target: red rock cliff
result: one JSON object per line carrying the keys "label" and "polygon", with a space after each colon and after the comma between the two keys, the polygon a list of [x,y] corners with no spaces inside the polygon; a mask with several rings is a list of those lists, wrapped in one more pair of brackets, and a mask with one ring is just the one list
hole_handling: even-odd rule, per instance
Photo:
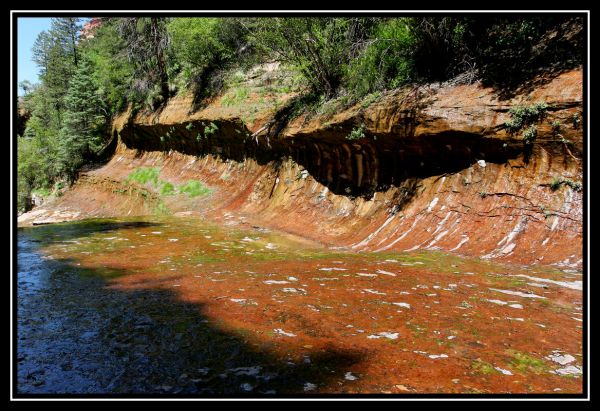
{"label": "red rock cliff", "polygon": [[[360,104],[327,118],[302,116],[273,132],[278,124],[251,138],[273,114],[273,108],[258,113],[253,123],[243,123],[240,112],[220,106],[218,99],[204,109],[190,114],[191,98],[173,98],[160,113],[140,114],[129,120],[127,113],[115,121],[114,132],[119,139],[115,154],[104,167],[85,173],[64,197],[24,215],[19,223],[26,224],[38,219],[142,214],[150,211],[139,196],[122,194],[121,182],[135,167],[161,167],[161,178],[175,183],[199,178],[215,189],[211,197],[188,202],[175,197],[164,200],[172,211],[202,214],[231,223],[250,222],[295,233],[330,245],[355,250],[396,251],[422,249],[436,249],[461,254],[527,264],[538,263],[581,268],[582,261],[582,192],[578,186],[582,181],[583,133],[581,125],[582,101],[582,71],[574,69],[509,100],[501,100],[495,90],[478,85],[432,85],[400,89],[387,93],[365,109]],[[537,124],[537,138],[532,146],[525,146],[521,134],[510,135],[504,125],[510,118],[508,110],[515,105],[528,105],[542,100],[549,105],[546,118]],[[219,129],[209,136],[198,137],[211,122]],[[350,141],[346,136],[360,128],[365,137]]]}

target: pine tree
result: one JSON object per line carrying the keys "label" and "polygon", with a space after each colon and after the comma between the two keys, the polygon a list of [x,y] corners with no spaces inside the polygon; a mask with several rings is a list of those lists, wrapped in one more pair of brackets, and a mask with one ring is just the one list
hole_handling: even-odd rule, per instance
{"label": "pine tree", "polygon": [[170,46],[170,39],[167,29],[167,18],[151,17],[128,17],[118,19],[118,29],[121,36],[126,42],[126,52],[129,60],[133,65],[137,79],[132,88],[141,94],[150,94],[158,92],[155,97],[157,102],[162,101],[168,97],[169,91],[166,54]]}
{"label": "pine tree", "polygon": [[93,153],[101,143],[99,128],[103,121],[103,117],[100,113],[102,104],[92,78],[93,74],[92,68],[88,61],[82,60],[71,80],[69,89],[65,99],[66,109],[63,124],[60,135],[60,162],[61,172],[65,172],[69,177],[73,177],[76,170],[85,160],[90,158]]}
{"label": "pine tree", "polygon": [[56,110],[60,122],[64,108],[64,98],[67,94],[69,82],[77,67],[80,59],[77,47],[77,38],[80,27],[79,18],[53,18],[50,30],[41,32],[37,38],[32,49],[33,60],[40,68],[40,78],[45,86],[52,107]]}

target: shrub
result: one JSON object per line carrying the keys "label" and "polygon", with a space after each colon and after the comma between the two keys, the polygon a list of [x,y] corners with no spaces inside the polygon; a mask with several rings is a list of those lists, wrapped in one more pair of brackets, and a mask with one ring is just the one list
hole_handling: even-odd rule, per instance
{"label": "shrub", "polygon": [[466,20],[467,36],[466,41],[485,83],[498,86],[513,85],[529,78],[542,69],[558,69],[574,67],[583,62],[585,41],[582,18],[562,15],[532,16],[491,16],[485,17],[478,16]]}
{"label": "shrub", "polygon": [[198,196],[207,194],[211,191],[208,187],[204,186],[202,182],[195,180],[190,180],[185,184],[179,187],[179,192],[184,193],[193,198]]}
{"label": "shrub", "polygon": [[152,167],[146,168],[142,167],[135,170],[128,175],[125,181],[127,182],[134,181],[140,184],[145,184],[149,182],[156,186],[158,183],[159,168],[150,168]]}
{"label": "shrub", "polygon": [[225,66],[240,50],[246,42],[247,31],[241,25],[237,19],[230,18],[198,17],[190,18],[173,18],[166,26],[172,42],[172,65],[177,65],[184,84],[195,84],[203,86],[207,76],[216,70]]}
{"label": "shrub", "polygon": [[383,22],[378,25],[372,38],[362,54],[356,59],[350,62],[346,75],[348,87],[355,96],[361,96],[374,91],[399,87],[413,76],[412,54],[415,43],[415,39],[410,29],[409,24],[410,18],[394,18]]}
{"label": "shrub", "polygon": [[472,67],[474,57],[467,47],[466,36],[469,31],[467,25],[468,19],[461,17],[416,17],[408,20],[411,34],[413,38],[411,57],[414,72],[420,79],[441,81]]}
{"label": "shrub", "polygon": [[562,184],[562,180],[558,177],[554,177],[550,185],[550,189],[551,187],[552,191],[556,191],[560,186]]}
{"label": "shrub", "polygon": [[526,145],[532,145],[535,140],[537,136],[537,127],[534,125],[532,125],[524,131],[523,136],[523,140]]}
{"label": "shrub", "polygon": [[569,179],[564,179],[557,176],[556,177],[555,176],[550,184],[550,187],[552,191],[556,191],[563,184],[567,185],[568,186],[575,191],[579,192],[582,191],[583,187],[581,183],[575,182]]}
{"label": "shrub", "polygon": [[321,93],[328,98],[333,97],[342,81],[348,62],[358,54],[362,47],[371,27],[378,20],[370,18],[307,17],[296,17],[274,18],[270,17],[257,19],[253,28],[252,40],[264,54],[275,56],[280,61],[291,65],[300,72],[312,91]]}
{"label": "shrub", "polygon": [[175,188],[172,183],[166,182],[162,182],[159,192],[160,192],[160,195],[167,196],[174,195],[175,193]]}
{"label": "shrub", "polygon": [[225,95],[221,100],[221,105],[226,106],[226,107],[235,105],[240,103],[249,97],[249,92],[247,88],[243,87],[240,87]]}
{"label": "shrub", "polygon": [[204,132],[204,136],[207,137],[214,134],[218,129],[218,127],[215,123],[211,122],[208,126],[205,126]]}
{"label": "shrub", "polygon": [[350,134],[349,133],[346,137],[347,140],[358,140],[366,137],[364,132],[365,130],[364,124],[363,126],[362,123],[360,127],[354,127]]}
{"label": "shrub", "polygon": [[529,106],[516,106],[510,109],[509,113],[511,120],[505,123],[505,126],[511,134],[515,133],[522,129],[523,127],[534,124],[544,119],[547,113],[548,105],[544,102],[539,102]]}

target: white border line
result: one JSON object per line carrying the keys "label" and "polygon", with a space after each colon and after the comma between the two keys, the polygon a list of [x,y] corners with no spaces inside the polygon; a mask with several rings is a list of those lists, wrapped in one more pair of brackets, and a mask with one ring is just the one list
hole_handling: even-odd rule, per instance
{"label": "white border line", "polygon": [[[305,13],[309,14],[332,13],[387,13],[391,14],[410,13],[490,13],[498,12],[509,13],[587,13],[587,161],[586,165],[587,187],[585,187],[587,199],[587,271],[586,275],[587,283],[587,384],[587,398],[495,398],[491,397],[481,398],[438,398],[434,397],[426,398],[413,397],[405,398],[398,397],[384,398],[306,398],[299,397],[285,398],[156,398],[151,397],[129,398],[113,398],[97,397],[75,398],[13,398],[13,327],[13,276],[12,271],[10,277],[10,332],[11,336],[10,347],[10,401],[139,401],[143,400],[164,401],[314,401],[589,401],[591,396],[590,375],[590,308],[591,304],[590,291],[591,287],[590,264],[590,189],[590,137],[591,133],[590,122],[591,103],[590,98],[590,71],[591,66],[590,45],[590,10],[319,10],[315,11],[311,10],[208,10],[159,10],[153,11],[131,10],[84,10],[81,15],[88,15],[96,13],[163,13],[167,14],[184,13],[219,13],[223,14],[242,13],[256,14],[265,13]],[[13,119],[14,115],[13,74],[13,13],[33,13],[32,17],[42,13],[50,13],[57,14],[67,12],[81,12],[81,10],[10,10],[10,17],[10,121],[10,189],[11,196],[10,200],[11,268],[16,269],[13,259],[12,247],[17,247],[13,242],[13,200]],[[506,395],[500,393],[496,395]]]}

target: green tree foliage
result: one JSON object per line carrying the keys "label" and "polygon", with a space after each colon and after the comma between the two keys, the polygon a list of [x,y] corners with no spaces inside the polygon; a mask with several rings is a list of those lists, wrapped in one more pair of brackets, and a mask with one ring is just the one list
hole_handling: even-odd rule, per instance
{"label": "green tree foliage", "polygon": [[583,64],[585,37],[582,18],[565,15],[527,16],[488,16],[465,18],[465,35],[463,39],[479,70],[480,77],[488,84],[503,87],[517,84],[531,77],[541,70],[559,70]]}
{"label": "green tree foliage", "polygon": [[280,61],[292,64],[302,73],[314,92],[330,97],[334,95],[341,83],[345,69],[350,59],[356,56],[362,47],[368,32],[368,27],[373,24],[373,19],[355,18],[305,17],[301,18],[289,18],[260,18],[252,28],[252,38],[256,45],[265,52],[272,55]]}
{"label": "green tree foliage", "polygon": [[172,41],[172,66],[180,70],[180,75],[184,82],[184,86],[195,84],[203,85],[206,81],[204,75],[212,73],[216,69],[229,63],[245,43],[245,32],[233,19],[221,18],[177,18],[171,20],[167,25],[167,29]]}
{"label": "green tree foliage", "polygon": [[412,18],[408,20],[413,41],[411,57],[416,75],[421,79],[438,81],[445,80],[472,67],[472,61],[473,57],[469,52],[465,39],[466,28],[465,17],[424,17],[422,18]]}
{"label": "green tree foliage", "polygon": [[34,62],[40,67],[40,76],[50,103],[57,112],[59,119],[64,107],[64,99],[68,90],[69,81],[78,64],[79,59],[76,42],[78,31],[80,27],[79,18],[53,18],[51,24],[51,28],[39,34],[35,42],[32,50]]}
{"label": "green tree foliage", "polygon": [[367,94],[373,91],[398,87],[410,79],[413,74],[411,55],[416,41],[410,30],[410,18],[393,18],[378,24],[363,53],[351,62],[346,77],[346,85],[355,95],[360,96]]}
{"label": "green tree foliage", "polygon": [[23,211],[28,209],[29,205],[30,194],[33,189],[50,187],[57,175],[54,165],[56,164],[58,148],[58,140],[55,134],[48,131],[37,117],[32,117],[28,122],[24,135],[18,137],[17,144],[17,197],[18,209]]}
{"label": "green tree foliage", "polygon": [[171,45],[166,26],[168,19],[159,17],[128,17],[117,19],[118,32],[125,42],[125,49],[128,60],[134,67],[135,80],[132,84],[133,98],[139,100],[145,98],[149,106],[155,106],[165,100],[169,94],[169,81],[167,69],[167,51]]}
{"label": "green tree foliage", "polygon": [[117,23],[114,19],[103,19],[101,26],[96,29],[95,37],[82,41],[82,51],[93,68],[93,78],[99,94],[108,108],[104,114],[108,117],[112,114],[125,109],[130,86],[134,78],[134,70],[133,65],[127,57],[126,48],[126,43],[118,32]]}
{"label": "green tree foliage", "polygon": [[65,98],[66,112],[64,119],[64,124],[60,132],[60,171],[64,173],[69,177],[73,177],[77,168],[81,166],[85,159],[89,159],[94,152],[100,147],[102,140],[99,132],[103,122],[103,118],[99,111],[102,104],[97,92],[93,79],[92,66],[84,58],[80,64],[72,79],[68,93]]}

